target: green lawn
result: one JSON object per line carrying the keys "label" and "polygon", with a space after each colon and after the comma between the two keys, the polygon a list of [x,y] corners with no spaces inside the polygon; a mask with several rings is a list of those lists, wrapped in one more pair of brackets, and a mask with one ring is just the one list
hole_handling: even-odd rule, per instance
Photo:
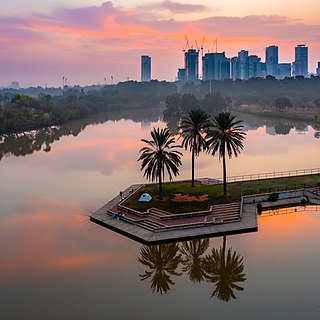
{"label": "green lawn", "polygon": [[[212,205],[240,201],[242,195],[276,192],[281,191],[297,189],[305,187],[309,187],[320,186],[320,174],[312,175],[293,177],[258,180],[233,183],[229,183],[227,188],[228,192],[228,196],[223,196],[223,188],[222,184],[209,186],[197,182],[194,188],[191,187],[191,182],[185,182],[165,183],[163,186],[163,198],[161,201],[158,196],[158,184],[146,184],[141,190],[125,201],[124,205],[139,211],[145,211],[149,208],[154,207],[174,213],[197,211],[206,210]],[[208,195],[208,200],[200,202],[195,201],[189,202],[177,202],[173,201],[175,194],[179,194],[193,196],[197,196]],[[147,192],[152,195],[153,199],[150,203],[141,203],[137,201],[143,192]]]}

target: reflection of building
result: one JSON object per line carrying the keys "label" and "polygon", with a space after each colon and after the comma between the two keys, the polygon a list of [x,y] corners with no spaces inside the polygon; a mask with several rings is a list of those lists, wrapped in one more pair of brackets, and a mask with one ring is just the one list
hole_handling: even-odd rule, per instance
{"label": "reflection of building", "polygon": [[203,56],[202,60],[203,76],[203,80],[219,80],[230,79],[230,59],[225,57],[225,52],[221,52],[223,53],[207,53]]}
{"label": "reflection of building", "polygon": [[271,127],[266,126],[266,133],[270,135],[276,135],[277,134],[274,126],[269,126]]}
{"label": "reflection of building", "polygon": [[308,75],[308,47],[303,44],[300,44],[295,47],[295,60],[293,63],[293,74],[295,77],[298,76],[302,76],[307,77]]}
{"label": "reflection of building", "polygon": [[144,55],[142,56],[141,57],[141,81],[144,81],[149,82],[151,79],[151,57],[149,56]]}
{"label": "reflection of building", "polygon": [[198,67],[199,53],[197,50],[193,49],[189,49],[186,53],[185,51],[185,70],[186,80],[189,81],[197,81],[198,79]]}

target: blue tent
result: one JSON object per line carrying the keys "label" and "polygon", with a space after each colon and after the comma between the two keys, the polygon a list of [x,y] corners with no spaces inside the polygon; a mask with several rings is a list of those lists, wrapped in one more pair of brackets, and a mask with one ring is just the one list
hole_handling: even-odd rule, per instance
{"label": "blue tent", "polygon": [[152,199],[151,195],[147,193],[143,193],[140,197],[138,201],[141,202],[150,202]]}

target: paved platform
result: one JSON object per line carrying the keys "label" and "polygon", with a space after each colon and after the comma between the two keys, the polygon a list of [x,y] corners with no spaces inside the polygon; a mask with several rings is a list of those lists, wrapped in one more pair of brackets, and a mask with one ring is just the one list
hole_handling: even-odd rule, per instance
{"label": "paved platform", "polygon": [[206,211],[190,213],[174,214],[153,208],[144,213],[133,210],[122,205],[123,199],[128,197],[139,190],[143,185],[136,184],[129,187],[122,193],[122,197],[118,196],[113,199],[90,216],[91,221],[144,244],[155,244],[176,241],[181,241],[203,237],[215,237],[226,235],[254,232],[258,230],[257,215],[257,203],[261,203],[262,207],[266,210],[275,207],[284,207],[288,206],[299,205],[302,199],[307,197],[310,201],[310,204],[320,204],[320,196],[314,193],[313,190],[302,190],[288,191],[284,193],[280,193],[280,199],[274,202],[268,201],[268,194],[247,196],[243,197],[240,202],[221,205],[212,206]]}

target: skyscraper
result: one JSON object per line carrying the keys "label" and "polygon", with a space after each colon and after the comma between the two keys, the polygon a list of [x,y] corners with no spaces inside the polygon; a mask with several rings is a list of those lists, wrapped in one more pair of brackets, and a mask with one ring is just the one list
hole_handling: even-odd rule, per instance
{"label": "skyscraper", "polygon": [[267,75],[275,76],[275,70],[278,64],[279,59],[278,58],[278,47],[274,45],[273,45],[266,48],[266,61]]}
{"label": "skyscraper", "polygon": [[316,70],[316,75],[319,76],[320,76],[320,62],[318,62]]}
{"label": "skyscraper", "polygon": [[240,79],[240,72],[239,59],[238,57],[235,57],[231,58],[231,76],[232,80]]}
{"label": "skyscraper", "polygon": [[240,50],[242,51],[238,52],[239,71],[239,75],[241,80],[248,80],[249,76],[248,56],[249,52],[245,50]]}
{"label": "skyscraper", "polygon": [[142,55],[141,58],[141,81],[144,81],[149,82],[151,79],[151,57],[146,55]]}
{"label": "skyscraper", "polygon": [[203,80],[207,81],[208,80],[219,80],[230,79],[230,59],[226,58],[225,53],[226,52],[221,52],[223,53],[207,53],[203,56],[202,61],[202,66]]}
{"label": "skyscraper", "polygon": [[248,57],[248,78],[256,78],[261,76],[261,62],[260,64],[261,59],[256,55],[251,55],[249,56]]}
{"label": "skyscraper", "polygon": [[198,75],[198,67],[199,53],[197,50],[193,49],[189,49],[186,53],[185,51],[185,62],[186,80],[189,81],[197,81],[199,76]]}
{"label": "skyscraper", "polygon": [[294,77],[299,76],[309,77],[308,76],[308,47],[303,44],[300,44],[295,47],[295,60],[293,63],[293,73]]}

